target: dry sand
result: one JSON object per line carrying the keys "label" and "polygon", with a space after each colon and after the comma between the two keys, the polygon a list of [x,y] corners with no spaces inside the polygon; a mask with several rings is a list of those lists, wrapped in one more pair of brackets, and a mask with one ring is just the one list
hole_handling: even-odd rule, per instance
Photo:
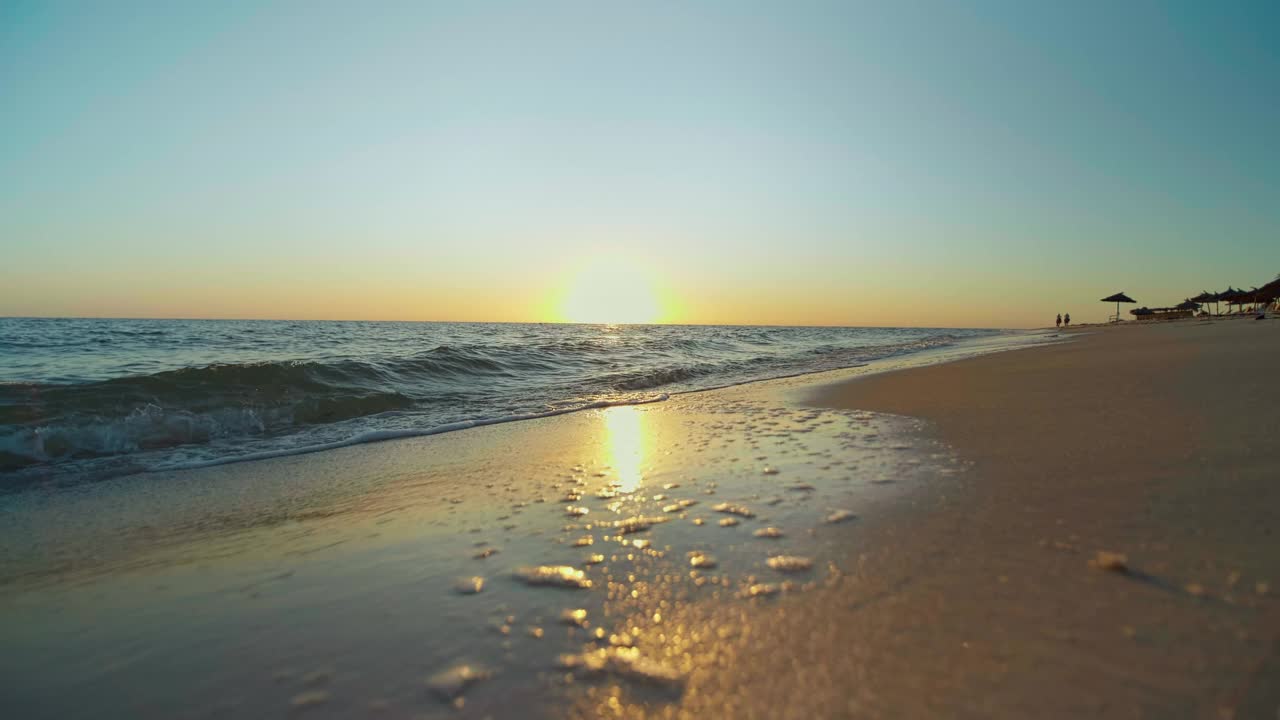
{"label": "dry sand", "polygon": [[[1276,717],[1280,706],[1280,608],[1272,594],[1280,577],[1280,389],[1275,363],[1280,354],[1280,323],[1234,320],[1096,329],[1072,344],[1005,354],[850,382],[821,394],[818,403],[921,417],[973,464],[966,491],[925,523],[902,529],[913,552],[938,557],[927,573],[911,573],[913,585],[877,611],[862,614],[859,625],[927,628],[914,648],[885,637],[880,653],[910,657],[910,680],[931,698],[904,698],[906,704],[946,715],[948,702],[979,715],[1023,716]],[[1088,566],[1098,551],[1126,554],[1129,573],[1105,572]],[[905,547],[882,545],[873,552],[883,563],[898,564]]]}
{"label": "dry sand", "polygon": [[0,531],[0,704],[23,717],[967,717],[1275,717],[1280,612],[1270,587],[1280,581],[1277,386],[1271,366],[1280,346],[1280,323],[1227,321],[1097,330],[1073,342],[823,385],[858,372],[792,379],[687,396],[644,408],[622,408],[227,467],[123,479],[76,491],[8,498]]}

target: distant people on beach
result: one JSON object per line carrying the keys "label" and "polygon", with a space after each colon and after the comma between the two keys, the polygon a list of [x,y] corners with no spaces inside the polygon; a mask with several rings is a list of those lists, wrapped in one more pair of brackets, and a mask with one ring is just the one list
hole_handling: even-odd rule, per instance
{"label": "distant people on beach", "polygon": [[1071,321],[1070,313],[1066,313],[1063,318],[1063,322],[1064,326],[1069,326]]}
{"label": "distant people on beach", "polygon": [[1061,314],[1058,314],[1056,318],[1056,326],[1060,328],[1062,325],[1062,319],[1063,319]]}

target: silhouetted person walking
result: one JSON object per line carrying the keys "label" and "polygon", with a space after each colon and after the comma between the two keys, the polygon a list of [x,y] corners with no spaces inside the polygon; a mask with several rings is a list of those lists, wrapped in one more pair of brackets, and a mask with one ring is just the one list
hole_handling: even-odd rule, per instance
{"label": "silhouetted person walking", "polygon": [[1068,313],[1064,316],[1063,320],[1064,326],[1069,326],[1071,321],[1070,314]]}
{"label": "silhouetted person walking", "polygon": [[1056,326],[1060,328],[1062,324],[1063,319],[1061,314],[1058,314],[1056,318]]}

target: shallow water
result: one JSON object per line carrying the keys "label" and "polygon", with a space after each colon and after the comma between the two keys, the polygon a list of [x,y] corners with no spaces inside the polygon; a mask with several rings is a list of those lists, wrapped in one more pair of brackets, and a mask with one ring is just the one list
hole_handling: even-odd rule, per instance
{"label": "shallow water", "polygon": [[660,400],[673,393],[843,367],[999,336],[998,331],[906,328],[838,328],[436,323],[42,319],[0,318],[0,492],[34,484],[70,484],[148,470],[186,467],[456,429],[599,405]]}
{"label": "shallow water", "polygon": [[[0,535],[9,550],[16,535],[40,537],[40,546],[0,561],[6,703],[25,717],[306,717],[395,716],[521,718],[666,713],[690,698],[723,690],[726,668],[758,653],[803,651],[753,643],[752,626],[799,597],[835,583],[855,566],[860,528],[908,490],[947,488],[960,466],[946,451],[915,436],[912,421],[867,413],[797,408],[742,390],[683,397],[656,405],[612,408],[510,426],[242,465],[123,479],[42,503],[36,494],[11,497],[8,507],[26,523]],[[198,502],[172,489],[180,483],[208,489]],[[93,529],[75,523],[92,508],[99,514]]]}

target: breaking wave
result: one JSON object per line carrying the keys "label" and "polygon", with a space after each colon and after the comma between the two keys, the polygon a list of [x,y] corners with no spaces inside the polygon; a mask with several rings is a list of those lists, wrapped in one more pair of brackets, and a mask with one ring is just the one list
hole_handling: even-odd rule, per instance
{"label": "breaking wave", "polygon": [[75,481],[154,469],[215,464],[444,431],[607,405],[660,400],[673,393],[858,365],[879,358],[942,346],[995,332],[905,329],[527,325],[404,323],[331,323],[0,319],[0,461],[0,490],[35,480]]}

